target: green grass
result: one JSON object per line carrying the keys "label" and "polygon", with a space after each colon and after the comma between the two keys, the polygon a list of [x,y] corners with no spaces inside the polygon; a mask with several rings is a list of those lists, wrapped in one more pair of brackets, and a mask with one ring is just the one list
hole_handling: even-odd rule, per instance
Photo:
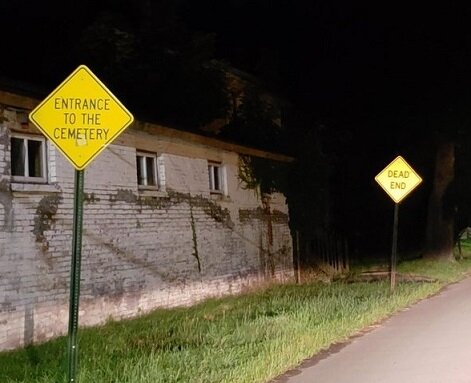
{"label": "green grass", "polygon": [[[440,282],[450,283],[460,279],[471,270],[471,240],[461,240],[462,255],[463,259],[461,259],[457,262],[438,261],[417,259],[405,262],[399,263],[397,268],[398,272],[419,275],[425,275],[433,278],[437,278]],[[455,248],[455,257],[458,258],[458,253]]]}
{"label": "green grass", "polygon": [[471,239],[467,239],[465,240],[461,240],[461,245],[462,251],[464,256],[470,256],[471,254]]}
{"label": "green grass", "polygon": [[[207,301],[193,307],[155,311],[151,314],[134,320],[109,323],[103,327],[79,330],[79,383],[157,383],[188,382],[203,383],[244,382],[251,383],[266,382],[334,343],[344,341],[354,334],[423,298],[435,293],[445,284],[461,279],[471,268],[471,258],[454,263],[427,262],[418,260],[400,263],[398,271],[437,277],[437,283],[400,283],[393,295],[389,291],[389,282],[347,283],[340,281],[329,283],[314,282],[297,285],[276,286],[241,296]],[[49,382],[65,382],[66,337],[12,352],[0,353],[0,383],[20,382],[42,383]]]}

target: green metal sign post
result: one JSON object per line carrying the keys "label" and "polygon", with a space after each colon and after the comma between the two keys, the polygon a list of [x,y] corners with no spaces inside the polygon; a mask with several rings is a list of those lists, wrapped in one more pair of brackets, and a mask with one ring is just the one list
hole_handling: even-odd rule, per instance
{"label": "green metal sign post", "polygon": [[74,193],[73,218],[72,258],[71,261],[70,284],[69,316],[68,337],[68,370],[67,381],[70,383],[76,382],[77,360],[78,351],[77,344],[78,319],[79,315],[80,280],[81,262],[82,233],[83,223],[83,200],[84,174],[84,170],[75,170]]}

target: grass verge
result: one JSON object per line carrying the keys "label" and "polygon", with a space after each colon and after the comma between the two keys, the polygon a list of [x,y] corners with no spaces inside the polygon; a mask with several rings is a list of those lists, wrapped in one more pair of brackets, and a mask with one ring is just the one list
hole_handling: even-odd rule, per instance
{"label": "grass verge", "polygon": [[[79,383],[155,383],[192,382],[203,383],[244,382],[248,383],[267,382],[334,343],[343,341],[366,327],[415,302],[437,292],[442,286],[460,279],[471,270],[471,259],[469,255],[455,264],[418,260],[401,263],[397,271],[433,277],[438,281],[431,283],[400,283],[393,295],[389,291],[389,282],[347,283],[340,281],[329,283],[312,282],[299,285],[276,286],[241,296],[210,300],[189,308],[158,310],[149,315],[133,320],[109,323],[102,327],[79,330]],[[64,382],[67,338],[63,337],[46,343],[11,352],[0,353],[0,381],[5,383],[20,382],[35,383]]]}

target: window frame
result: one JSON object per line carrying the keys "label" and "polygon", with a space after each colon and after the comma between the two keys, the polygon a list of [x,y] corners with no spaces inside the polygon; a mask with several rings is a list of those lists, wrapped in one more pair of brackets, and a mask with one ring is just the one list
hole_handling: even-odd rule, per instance
{"label": "window frame", "polygon": [[[32,135],[16,133],[12,132],[10,136],[10,155],[11,177],[13,182],[28,183],[39,183],[43,184],[47,183],[48,178],[47,149],[47,141],[45,137],[37,135]],[[41,167],[40,165],[41,176],[29,176],[29,156],[28,141],[33,141],[40,142],[40,157]],[[13,157],[12,140],[14,139],[19,139],[23,141],[24,159],[24,167],[23,171],[24,175],[14,175],[13,172],[14,167],[13,162],[15,161]]]}
{"label": "window frame", "polygon": [[[225,169],[224,165],[220,162],[212,161],[208,161],[208,166],[209,188],[210,194],[222,195],[226,195],[225,178]],[[216,181],[215,172],[219,175],[217,177],[217,181],[218,185],[216,185]],[[220,186],[217,189],[216,186]]]}
{"label": "window frame", "polygon": [[[136,153],[136,172],[138,189],[143,190],[159,190],[160,186],[159,174],[158,167],[158,157],[156,153],[137,150]],[[153,185],[149,185],[148,182],[146,161],[144,160],[148,158],[152,159],[153,177],[156,183]],[[139,168],[138,165],[139,157],[141,157],[142,162]],[[143,178],[139,173],[139,169],[145,173]],[[144,183],[140,184],[140,180],[143,179]]]}

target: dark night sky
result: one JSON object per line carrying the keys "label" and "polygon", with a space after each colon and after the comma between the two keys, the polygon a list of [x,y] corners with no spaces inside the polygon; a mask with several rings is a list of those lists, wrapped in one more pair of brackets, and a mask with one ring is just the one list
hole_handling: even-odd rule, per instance
{"label": "dark night sky", "polygon": [[[213,33],[216,40],[215,56],[257,76],[289,99],[314,121],[349,136],[349,143],[343,150],[344,161],[338,170],[337,187],[345,187],[343,209],[350,209],[351,225],[367,221],[388,224],[381,215],[392,213],[392,204],[373,181],[374,175],[399,153],[410,159],[419,171],[426,172],[430,154],[424,144],[433,121],[444,120],[450,110],[466,110],[471,98],[471,5],[455,2],[427,2],[426,7],[414,2],[311,1],[239,0],[200,0],[182,2],[179,18],[191,30]],[[100,15],[101,11],[112,8],[122,15],[123,23],[137,28],[140,22],[140,1],[58,1],[32,2],[21,0],[7,2],[3,0],[0,4],[3,37],[0,64],[0,75],[26,81],[53,88],[82,62],[75,62],[72,53],[82,30]],[[423,199],[431,183],[426,179],[421,190],[411,197],[411,201]],[[155,3],[167,5],[177,2],[163,0]],[[157,29],[160,23],[157,17],[152,23]],[[373,204],[381,207],[377,210],[367,208]],[[414,227],[414,222],[409,222],[404,228]]]}
{"label": "dark night sky", "polygon": [[[450,4],[419,6],[370,2],[333,1],[202,0],[183,2],[179,16],[191,29],[213,33],[216,37],[216,56],[229,62],[274,84],[298,104],[321,117],[361,121],[396,110],[412,112],[443,98],[468,96],[470,52],[469,6],[458,7]],[[56,66],[55,60],[66,56],[70,67],[80,64],[71,62],[71,52],[77,43],[81,30],[98,17],[103,9],[113,8],[132,24],[139,23],[139,2],[121,1],[64,1],[52,0],[41,2],[19,1],[0,1],[0,14],[12,16],[3,18],[3,32],[1,69],[4,75],[12,75],[26,80],[37,81],[36,69],[52,68],[49,78],[61,81],[71,68]],[[173,1],[159,1],[164,4]]]}

